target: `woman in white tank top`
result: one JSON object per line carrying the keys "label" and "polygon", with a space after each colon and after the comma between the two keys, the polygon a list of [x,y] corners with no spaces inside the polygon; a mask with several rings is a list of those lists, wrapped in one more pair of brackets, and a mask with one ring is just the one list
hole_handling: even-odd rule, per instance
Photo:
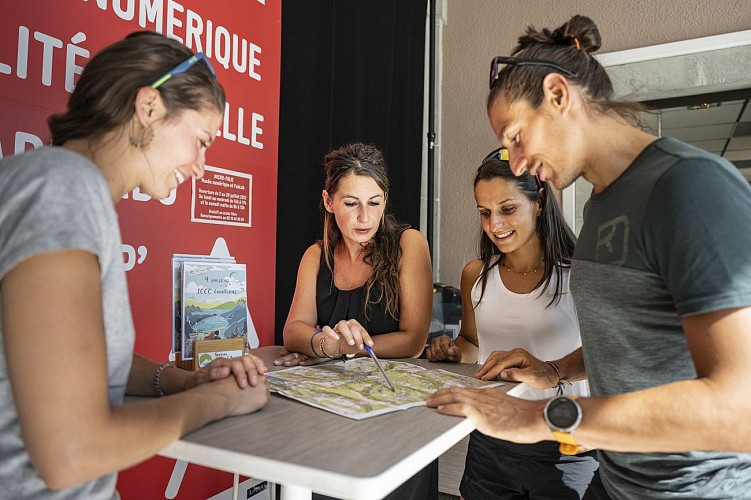
{"label": "woman in white tank top", "polygon": [[[516,178],[509,167],[506,150],[495,150],[485,158],[478,169],[474,184],[474,192],[482,230],[480,236],[480,257],[466,264],[461,276],[462,320],[459,336],[454,342],[448,335],[435,340],[426,353],[430,361],[475,362],[483,364],[476,376],[485,380],[509,377],[511,369],[502,370],[498,363],[514,357],[523,350],[542,360],[556,360],[577,349],[581,344],[576,311],[569,290],[570,264],[576,238],[564,220],[557,202],[551,194],[547,183],[527,173]],[[521,445],[489,437],[475,431],[471,436],[460,490],[464,499],[497,498],[583,498],[599,466],[593,452],[572,456],[560,455],[557,443],[550,441]],[[571,382],[552,376],[549,389],[527,391],[525,397],[545,399],[560,393],[587,396],[588,390],[586,380]],[[556,374],[555,363],[551,362],[545,366]]]}

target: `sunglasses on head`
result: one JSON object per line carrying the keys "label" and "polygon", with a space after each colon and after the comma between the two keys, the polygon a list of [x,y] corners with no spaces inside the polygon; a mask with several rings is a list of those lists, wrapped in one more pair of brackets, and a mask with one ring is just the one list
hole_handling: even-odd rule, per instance
{"label": "sunglasses on head", "polygon": [[204,53],[200,52],[191,56],[177,65],[161,76],[151,84],[151,88],[157,88],[172,77],[187,71],[198,62],[202,60],[205,62],[214,78],[217,76],[210,62],[206,57]]}
{"label": "sunglasses on head", "polygon": [[[508,150],[505,148],[499,148],[490,152],[482,161],[478,170],[480,169],[485,162],[492,159],[497,160],[509,162]],[[535,175],[539,189],[543,188],[542,182],[539,175]]]}
{"label": "sunglasses on head", "polygon": [[491,90],[498,79],[503,66],[537,66],[546,67],[557,71],[569,77],[575,77],[575,72],[561,66],[554,62],[540,59],[532,59],[503,56],[495,56],[491,62],[489,78],[489,87]]}

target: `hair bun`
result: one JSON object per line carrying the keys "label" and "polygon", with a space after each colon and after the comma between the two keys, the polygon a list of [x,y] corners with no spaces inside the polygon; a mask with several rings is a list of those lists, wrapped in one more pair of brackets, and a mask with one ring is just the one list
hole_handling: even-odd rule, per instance
{"label": "hair bun", "polygon": [[555,45],[560,46],[574,46],[577,50],[589,53],[597,51],[601,46],[602,41],[598,27],[590,18],[580,15],[576,15],[555,30],[546,29],[538,30],[532,26],[528,26],[525,34],[518,38],[518,44],[511,54],[516,55],[530,51],[535,52],[541,49],[535,47]]}
{"label": "hair bun", "polygon": [[563,45],[574,45],[580,50],[589,53],[599,50],[602,44],[602,39],[597,25],[588,17],[580,15],[575,15],[568,21],[554,31],[551,38]]}

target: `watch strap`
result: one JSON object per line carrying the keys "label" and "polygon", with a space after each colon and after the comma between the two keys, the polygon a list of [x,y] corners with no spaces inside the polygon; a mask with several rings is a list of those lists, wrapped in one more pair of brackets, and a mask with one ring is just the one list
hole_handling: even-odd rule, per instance
{"label": "watch strap", "polygon": [[580,445],[574,440],[573,436],[569,433],[555,431],[551,431],[557,441],[560,443],[559,450],[561,454],[568,455],[576,455],[580,449]]}

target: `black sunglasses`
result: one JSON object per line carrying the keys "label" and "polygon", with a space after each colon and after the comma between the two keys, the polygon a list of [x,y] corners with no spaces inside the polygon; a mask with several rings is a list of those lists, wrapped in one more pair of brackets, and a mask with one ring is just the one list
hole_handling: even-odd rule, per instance
{"label": "black sunglasses", "polygon": [[575,77],[575,72],[561,66],[554,62],[540,59],[529,59],[504,56],[496,56],[491,62],[489,78],[489,87],[491,90],[498,79],[501,70],[501,66],[505,65],[522,66],[538,66],[547,67],[557,71],[569,77]]}

